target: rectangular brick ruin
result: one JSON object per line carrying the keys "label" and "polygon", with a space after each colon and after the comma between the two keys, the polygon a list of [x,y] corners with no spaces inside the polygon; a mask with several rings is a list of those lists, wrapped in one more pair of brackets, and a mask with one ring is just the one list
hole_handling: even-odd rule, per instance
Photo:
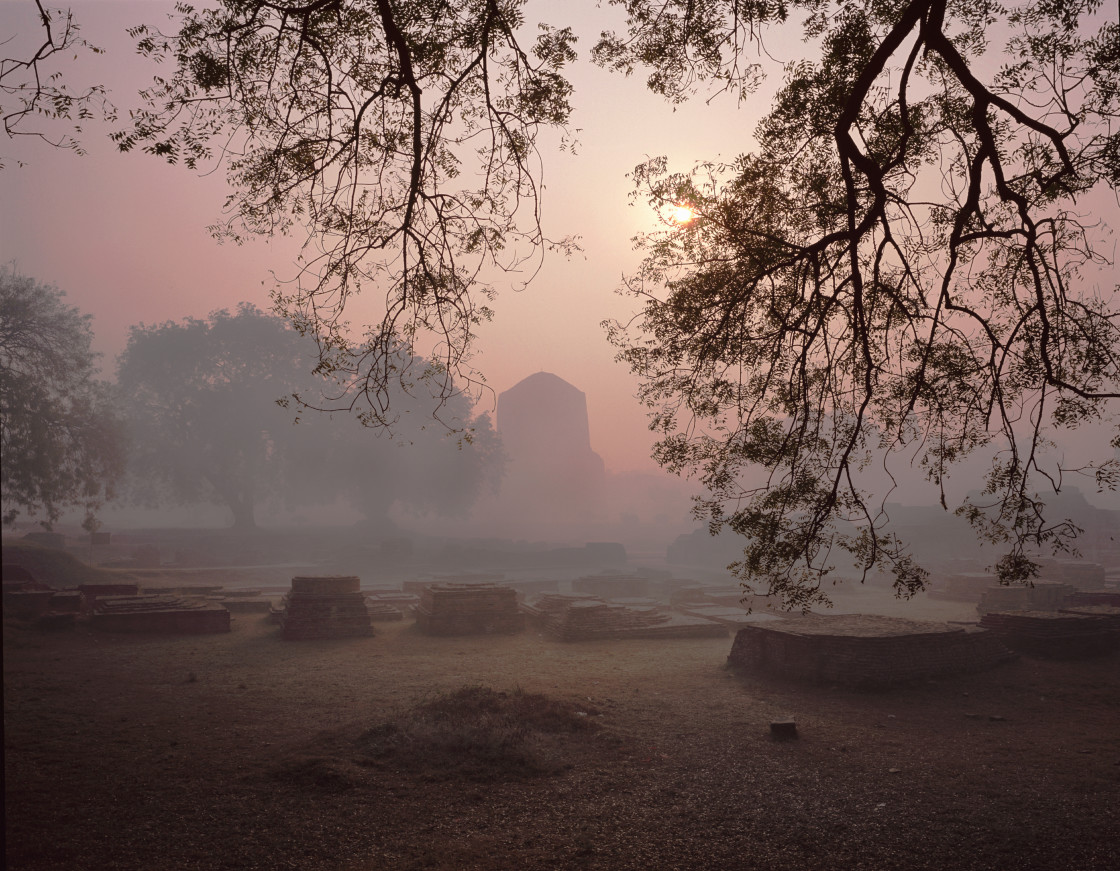
{"label": "rectangular brick ruin", "polygon": [[420,601],[420,594],[398,590],[376,590],[378,591],[366,594],[367,607],[381,609],[388,606],[403,614],[413,614]]}
{"label": "rectangular brick ruin", "polygon": [[926,680],[932,677],[986,669],[1015,656],[992,633],[980,628],[868,615],[806,616],[746,626],[737,632],[728,661],[733,666],[760,670],[795,679],[859,688],[876,689]]}
{"label": "rectangular brick ruin", "polygon": [[269,613],[272,607],[272,599],[261,596],[258,591],[255,595],[243,594],[233,594],[212,598],[232,613],[248,613],[265,614]]}
{"label": "rectangular brick ruin", "polygon": [[5,589],[3,593],[3,612],[5,617],[26,618],[33,618],[38,617],[49,612],[55,591],[48,589],[44,590],[24,589]]}
{"label": "rectangular brick ruin", "polygon": [[1066,583],[1083,590],[1101,590],[1105,587],[1106,573],[1104,567],[1098,563],[1073,560],[1042,559],[1040,563],[1040,577],[1049,580]]}
{"label": "rectangular brick ruin", "polygon": [[390,603],[373,596],[366,596],[365,601],[367,612],[371,621],[376,622],[395,622],[402,621],[404,617],[404,611]]}
{"label": "rectangular brick ruin", "polygon": [[1120,592],[1103,592],[1079,591],[1074,593],[1064,601],[1064,605],[1068,607],[1074,607],[1088,605],[1102,605],[1120,608]]}
{"label": "rectangular brick ruin", "polygon": [[284,640],[306,640],[351,637],[366,637],[374,635],[364,596],[360,590],[360,579],[356,576],[298,576],[292,578],[291,589],[284,601],[284,606],[279,618]]}
{"label": "rectangular brick ruin", "polygon": [[1076,588],[1066,583],[1039,581],[1030,586],[1023,585],[1007,586],[991,586],[985,589],[977,606],[977,612],[982,615],[989,612],[1016,611],[1026,610],[1035,611],[1048,611],[1057,610],[1068,597],[1076,592]]}
{"label": "rectangular brick ruin", "polygon": [[417,626],[424,634],[443,636],[485,634],[515,634],[524,628],[524,618],[519,608],[516,591],[510,587],[491,583],[445,583],[429,585],[423,589],[416,611]]}
{"label": "rectangular brick ruin", "polygon": [[1010,648],[1031,655],[1047,658],[1077,658],[1104,654],[1120,647],[1120,609],[1105,605],[1075,606],[1070,610],[1052,611],[994,612],[983,615],[980,622]]}
{"label": "rectangular brick ruin", "polygon": [[629,605],[608,601],[586,594],[544,594],[523,607],[525,611],[547,635],[562,641],[579,641],[627,638],[675,638],[724,637],[728,631],[726,626],[704,618],[672,613],[662,606],[648,605]]}
{"label": "rectangular brick ruin", "polygon": [[[942,576],[934,580],[928,591],[930,598],[979,602],[990,598],[992,607],[985,606],[986,610],[1000,610],[999,603],[1005,601],[1010,602],[1009,608],[1019,609],[1023,594],[1014,592],[1028,587],[999,585],[997,577],[987,572],[962,572]],[[1103,590],[1106,583],[1106,575],[1104,567],[1098,563],[1044,558],[1039,560],[1039,575],[1033,584],[1036,588],[1046,585],[1068,585],[1069,589],[1091,590]],[[1040,601],[1039,605],[1027,606],[1038,608],[1045,604]],[[1004,590],[1013,592],[996,593],[995,590]]]}
{"label": "rectangular brick ruin", "polygon": [[971,602],[979,602],[983,595],[984,591],[996,584],[996,579],[992,574],[985,572],[962,572],[942,576],[934,580],[930,585],[928,591],[929,598]]}
{"label": "rectangular brick ruin", "polygon": [[574,579],[571,583],[572,591],[576,593],[585,593],[608,599],[636,597],[644,597],[649,595],[650,583],[648,578],[636,576],[608,574],[604,575],[590,575]]}
{"label": "rectangular brick ruin", "polygon": [[62,590],[55,593],[50,597],[49,607],[50,611],[62,613],[79,613],[85,609],[87,602],[85,595],[79,590]]}
{"label": "rectangular brick ruin", "polygon": [[98,598],[105,597],[128,596],[140,596],[140,588],[138,584],[132,583],[118,583],[116,584],[83,584],[78,586],[78,590],[82,592],[91,605],[95,605]]}
{"label": "rectangular brick ruin", "polygon": [[735,607],[719,604],[703,602],[691,603],[686,602],[674,606],[675,610],[682,614],[695,617],[699,617],[719,623],[729,627],[737,628],[746,625],[771,622],[783,619],[780,615],[762,612],[754,612],[748,613],[744,606]]}
{"label": "rectangular brick ruin", "polygon": [[505,578],[504,573],[484,572],[464,573],[421,575],[420,577],[403,581],[402,586],[403,592],[420,596],[426,588],[434,584],[480,585],[485,584],[504,584]]}
{"label": "rectangular brick ruin", "polygon": [[165,595],[143,595],[139,596],[99,596],[90,619],[90,626],[107,631],[122,632],[173,634],[205,634],[229,632],[231,628],[231,613],[219,604],[210,601]]}

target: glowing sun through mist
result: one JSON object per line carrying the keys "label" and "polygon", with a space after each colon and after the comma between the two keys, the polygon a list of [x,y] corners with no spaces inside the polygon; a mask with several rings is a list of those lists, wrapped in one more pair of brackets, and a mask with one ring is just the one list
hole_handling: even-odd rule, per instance
{"label": "glowing sun through mist", "polygon": [[693,208],[685,204],[677,204],[672,207],[670,213],[670,220],[674,223],[681,225],[687,224],[693,221],[697,216]]}

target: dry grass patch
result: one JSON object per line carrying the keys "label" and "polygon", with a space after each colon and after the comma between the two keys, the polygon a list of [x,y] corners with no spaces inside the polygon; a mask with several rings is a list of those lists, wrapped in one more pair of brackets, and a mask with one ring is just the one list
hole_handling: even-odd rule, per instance
{"label": "dry grass patch", "polygon": [[592,706],[517,690],[506,692],[480,686],[467,686],[419,703],[400,716],[367,728],[355,736],[326,732],[296,756],[283,761],[269,772],[270,779],[299,788],[337,792],[368,784],[375,772],[395,772],[423,781],[467,781],[481,783],[516,781],[560,774],[573,768],[576,758],[589,749],[587,741],[605,737],[598,721],[600,712]]}

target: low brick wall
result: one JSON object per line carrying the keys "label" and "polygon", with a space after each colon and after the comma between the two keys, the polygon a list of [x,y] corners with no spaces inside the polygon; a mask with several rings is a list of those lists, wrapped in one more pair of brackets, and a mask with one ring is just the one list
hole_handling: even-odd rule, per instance
{"label": "low brick wall", "polygon": [[1049,611],[1058,609],[1066,599],[1077,592],[1075,587],[1065,583],[1049,581],[1040,581],[1030,585],[1007,585],[991,586],[984,591],[976,610],[981,615],[992,612],[1021,611]]}
{"label": "low brick wall", "polygon": [[1108,606],[1074,606],[1075,610],[989,613],[982,617],[981,625],[989,628],[1010,648],[1034,656],[1057,659],[1086,657],[1104,654],[1117,649],[1120,635],[1117,629],[1117,610]]}
{"label": "low brick wall", "polygon": [[55,594],[53,590],[12,590],[3,592],[3,613],[5,617],[34,618],[47,613],[50,609],[51,600]]}
{"label": "low brick wall", "polygon": [[360,578],[356,576],[296,576],[291,579],[291,593],[307,593],[319,595],[358,593],[360,589]]}
{"label": "low brick wall", "polygon": [[284,640],[306,640],[351,637],[367,637],[374,634],[363,595],[360,591],[360,579],[356,576],[292,577],[292,588],[284,602],[284,608],[279,618]]}
{"label": "low brick wall", "polygon": [[653,639],[713,637],[727,636],[727,625],[702,617],[669,612],[664,606],[647,604],[643,599],[630,604],[617,601],[608,602],[588,594],[544,594],[522,608],[547,635],[561,641],[582,641],[633,638]]}
{"label": "low brick wall", "polygon": [[571,588],[574,593],[583,593],[608,598],[644,597],[649,595],[650,583],[648,578],[636,576],[612,575],[596,575],[577,578],[571,582]]}
{"label": "low brick wall", "polygon": [[872,689],[912,683],[947,674],[982,670],[1014,657],[1011,652],[984,629],[868,615],[808,616],[746,626],[738,630],[728,661],[733,666],[767,671],[794,679]]}
{"label": "low brick wall", "polygon": [[120,597],[102,597],[90,619],[90,625],[96,629],[117,632],[167,634],[210,634],[231,631],[231,616],[229,611],[216,603],[165,596],[124,596]]}
{"label": "low brick wall", "polygon": [[416,612],[417,627],[427,635],[512,634],[522,631],[525,619],[519,609],[516,591],[509,587],[490,583],[476,584],[447,583],[430,585],[423,590]]}

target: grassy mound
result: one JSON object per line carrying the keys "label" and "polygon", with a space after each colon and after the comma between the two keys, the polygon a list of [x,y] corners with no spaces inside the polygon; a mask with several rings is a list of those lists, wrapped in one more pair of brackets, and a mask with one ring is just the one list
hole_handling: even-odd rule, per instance
{"label": "grassy mound", "polygon": [[573,767],[574,760],[593,750],[584,740],[598,733],[597,711],[591,707],[522,691],[502,692],[479,686],[471,686],[424,701],[396,719],[380,723],[345,741],[337,734],[326,734],[313,746],[303,747],[303,753],[280,762],[269,772],[269,778],[302,789],[313,788],[335,793],[367,783],[378,772],[392,772],[427,782],[461,780],[479,783],[529,779],[558,774]]}
{"label": "grassy mound", "polygon": [[17,541],[8,540],[3,543],[3,566],[15,565],[23,567],[39,582],[55,588],[74,587],[83,584],[108,583],[120,582],[120,576],[87,565],[65,551]]}
{"label": "grassy mound", "polygon": [[359,742],[360,749],[373,758],[391,757],[427,779],[464,779],[482,781],[525,778],[558,773],[565,769],[564,736],[593,731],[595,710],[520,690],[509,693],[471,685],[419,705],[399,721],[380,724],[364,733]]}

